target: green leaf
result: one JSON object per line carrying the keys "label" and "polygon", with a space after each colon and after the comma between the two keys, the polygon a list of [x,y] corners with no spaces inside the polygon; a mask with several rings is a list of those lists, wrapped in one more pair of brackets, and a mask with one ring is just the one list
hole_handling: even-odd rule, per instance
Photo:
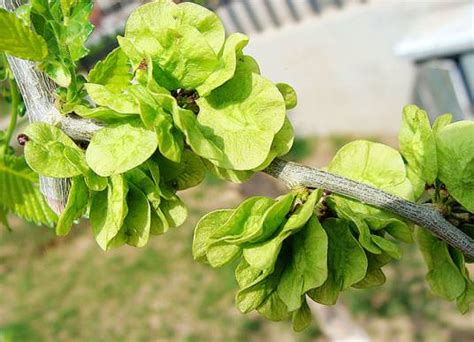
{"label": "green leaf", "polygon": [[223,241],[227,240],[232,241],[239,240],[247,236],[246,232],[250,231],[253,232],[259,229],[259,225],[261,225],[261,219],[266,211],[275,201],[269,197],[258,196],[245,199],[234,211],[231,217],[227,220],[225,224],[218,228],[212,235],[212,239],[219,241]]}
{"label": "green leaf", "polygon": [[304,298],[304,294],[309,290],[320,286],[326,281],[328,274],[327,264],[328,240],[326,233],[320,224],[316,216],[312,216],[304,228],[292,237],[290,242],[291,250],[291,259],[283,272],[277,291],[279,296],[287,306],[289,311],[293,311],[301,308]]}
{"label": "green leaf", "polygon": [[[321,191],[314,191],[308,198],[304,205],[298,207],[285,223],[283,217],[287,215],[288,211],[283,210],[278,213],[277,221],[273,217],[273,226],[277,227],[284,222],[284,224],[278,234],[271,239],[257,243],[247,247],[244,250],[244,257],[251,266],[257,269],[263,270],[272,268],[282,247],[284,240],[304,227],[304,226],[313,214],[315,205],[321,196]],[[272,231],[271,229],[267,229],[264,231]]]}
{"label": "green leaf", "polygon": [[11,231],[12,230],[9,224],[7,214],[8,216],[8,209],[4,207],[0,206],[0,226],[2,226],[9,231]]}
{"label": "green leaf", "polygon": [[265,161],[259,166],[254,171],[259,171],[264,169],[277,157],[285,155],[290,151],[293,144],[294,138],[294,130],[292,125],[288,118],[286,117],[283,125],[279,132],[275,136],[272,143],[270,151]]}
{"label": "green leaf", "polygon": [[229,181],[236,183],[243,183],[249,180],[255,173],[252,171],[241,171],[231,170],[220,168],[206,160],[203,161],[208,170],[215,176],[221,179]]}
{"label": "green leaf", "polygon": [[81,217],[86,211],[89,198],[89,191],[85,183],[83,178],[81,176],[72,178],[71,183],[72,184],[70,189],[66,206],[64,210],[59,217],[56,227],[56,234],[59,236],[63,236],[68,234],[75,220]]}
{"label": "green leaf", "polygon": [[76,61],[85,56],[86,56],[89,51],[85,46],[86,41],[93,30],[93,25],[88,21],[93,8],[93,0],[77,0],[72,8],[70,8],[69,15],[67,19],[65,17],[63,26],[61,28],[61,42],[63,46],[67,46],[67,48],[71,57],[72,61]]}
{"label": "green leaf", "polygon": [[192,249],[194,260],[201,262],[207,262],[206,256],[210,238],[214,231],[224,224],[229,218],[232,215],[233,211],[232,209],[221,209],[209,213],[202,217],[198,222],[195,228]]}
{"label": "green leaf", "polygon": [[124,219],[128,212],[126,197],[127,197],[128,188],[124,178],[122,175],[115,175],[110,177],[108,189],[105,191],[93,193],[90,211],[90,220],[94,236],[97,242],[102,249],[105,250],[109,249],[109,244],[118,233],[123,224]]}
{"label": "green leaf", "polygon": [[57,127],[44,123],[31,123],[26,129],[25,134],[29,137],[29,141],[26,143],[24,151],[27,162],[32,169],[41,175],[50,177],[61,178],[68,178],[80,175],[81,173],[77,166],[66,157],[65,152],[75,153],[83,154],[82,150],[64,133]]}
{"label": "green leaf", "polygon": [[95,133],[86,151],[86,160],[89,166],[99,175],[105,177],[125,172],[145,162],[155,151],[158,145],[156,134],[143,128],[136,124],[130,123],[108,126]]}
{"label": "green leaf", "polygon": [[473,142],[474,132],[474,121],[460,121],[448,125],[438,131],[436,135],[437,152],[439,168],[439,178],[446,186],[450,194],[471,213],[474,213],[474,146]]}
{"label": "green leaf", "polygon": [[133,75],[130,72],[131,65],[128,58],[119,47],[108,54],[106,58],[98,62],[89,73],[88,80],[91,83],[103,85],[113,92],[120,92],[126,88],[129,85]]}
{"label": "green leaf", "polygon": [[466,279],[466,288],[462,295],[457,298],[457,307],[459,311],[463,314],[466,314],[469,310],[471,304],[474,303],[474,284],[470,279]]}
{"label": "green leaf", "polygon": [[219,53],[224,43],[225,37],[225,31],[221,21],[217,15],[212,11],[209,10],[204,7],[188,2],[184,2],[177,5],[182,11],[182,15],[181,19],[183,24],[186,24],[195,28],[202,34],[217,55]]}
{"label": "green leaf", "polygon": [[426,278],[432,291],[439,296],[440,296],[449,300],[453,300],[462,295],[465,289],[465,280],[463,276],[452,259],[448,249],[448,245],[443,241],[439,240],[430,233],[425,231],[422,229],[417,229],[416,234],[416,239],[421,252],[426,263],[429,271]]}
{"label": "green leaf", "polygon": [[62,87],[67,87],[71,84],[72,78],[71,72],[66,64],[61,61],[48,60],[38,64],[38,68],[43,71],[57,84]]}
{"label": "green leaf", "polygon": [[[182,16],[182,8],[170,2],[159,1],[138,7],[129,17],[125,29],[125,37],[133,43],[135,52],[128,49],[123,50],[126,54],[133,53],[129,57],[133,59],[142,59],[149,55],[153,61],[153,70],[156,81],[169,90],[182,88],[187,89],[194,89],[205,81],[218,65],[218,57],[208,42],[209,35],[204,35],[197,29],[180,20]],[[188,20],[192,21],[192,12]],[[135,55],[138,51],[139,56]]]}
{"label": "green leaf", "polygon": [[24,59],[39,61],[45,59],[48,54],[47,46],[45,40],[41,36],[34,32],[21,21],[15,14],[0,8],[0,51],[5,52],[11,55]]}
{"label": "green leaf", "polygon": [[335,304],[339,295],[339,292],[362,280],[365,276],[368,264],[366,256],[362,248],[357,241],[352,235],[349,226],[346,222],[339,219],[328,219],[322,223],[328,237],[328,278],[322,286],[309,291],[309,296],[314,300],[322,304],[329,305]]}
{"label": "green leaf", "polygon": [[[263,277],[257,276],[257,278],[239,291],[236,296],[236,304],[238,309],[243,313],[247,313],[260,307],[265,301],[268,298],[273,294],[277,295],[276,290],[286,263],[287,254],[283,250],[281,257],[279,257],[275,265],[273,272],[267,276]],[[241,270],[240,273],[248,273]],[[251,270],[250,273],[254,273]],[[267,312],[267,316],[269,316]]]}
{"label": "green leaf", "polygon": [[[362,182],[409,200],[413,200],[413,188],[406,175],[406,168],[400,155],[396,150],[384,145],[363,140],[359,140],[350,143],[341,148],[331,162],[328,169],[329,171],[346,177],[356,181]],[[360,232],[359,240],[367,250],[373,253],[380,253],[380,249],[372,241],[370,230],[378,230],[389,227],[392,235],[400,237],[406,235],[407,225],[397,216],[354,200],[332,194],[328,199],[328,205],[342,218],[354,222]]]}
{"label": "green leaf", "polygon": [[312,316],[311,311],[308,305],[305,297],[303,297],[303,299],[302,306],[292,314],[292,320],[293,330],[296,332],[300,332],[309,327],[312,321]]}
{"label": "green leaf", "polygon": [[164,199],[162,200],[162,204],[160,207],[170,227],[178,227],[182,225],[185,221],[187,217],[188,212],[186,207],[182,201],[178,196],[174,196],[174,198],[170,200]]}
{"label": "green leaf", "polygon": [[247,57],[242,56],[242,50],[248,43],[249,39],[246,35],[239,33],[232,33],[226,40],[223,50],[219,56],[219,64],[214,72],[200,85],[196,89],[200,96],[207,96],[215,89],[222,85],[233,77],[236,70],[237,61],[238,59],[242,62],[251,62],[245,58]]}
{"label": "green leaf", "polygon": [[295,90],[289,85],[285,83],[277,83],[276,86],[282,95],[285,101],[285,105],[287,110],[289,110],[295,108],[297,104],[297,95]]}
{"label": "green leaf", "polygon": [[151,222],[151,209],[145,194],[140,191],[139,189],[132,185],[129,189],[127,196],[127,201],[128,213],[123,222],[123,226],[111,242],[111,246],[115,247],[120,245],[124,242],[135,247],[141,247],[145,246],[149,238]]}
{"label": "green leaf", "polygon": [[99,84],[88,83],[84,85],[87,92],[90,97],[97,105],[106,107],[111,109],[116,112],[124,114],[136,114],[140,113],[138,104],[137,103],[132,95],[125,93],[118,93],[111,90],[106,86]]}
{"label": "green leaf", "polygon": [[159,188],[149,176],[142,170],[138,168],[135,168],[125,173],[125,176],[127,181],[132,184],[145,194],[147,199],[151,204],[154,210],[158,210],[160,206],[161,202],[161,192]]}
{"label": "green leaf", "polygon": [[81,172],[84,177],[86,185],[93,191],[104,191],[107,187],[107,178],[98,176],[87,164],[85,160],[85,156],[83,152],[75,149],[65,149],[64,154],[71,164],[74,164],[77,169]]}
{"label": "green leaf", "polygon": [[384,285],[386,278],[381,268],[390,261],[393,259],[385,253],[377,254],[366,253],[366,255],[368,262],[367,272],[364,278],[360,281],[352,285],[352,287],[357,288],[367,288]]}
{"label": "green leaf", "polygon": [[435,135],[443,128],[445,127],[452,122],[452,114],[448,113],[445,113],[445,114],[438,116],[435,121],[433,125],[432,130]]}
{"label": "green leaf", "polygon": [[129,92],[135,97],[139,104],[139,113],[144,124],[148,129],[152,129],[156,131],[158,138],[158,147],[161,153],[167,158],[178,163],[181,159],[184,147],[184,139],[180,131],[174,125],[171,113],[175,111],[181,111],[182,109],[178,107],[176,100],[168,93],[156,93],[148,89],[141,85],[135,85],[129,88]]}
{"label": "green leaf", "polygon": [[[404,108],[399,136],[400,150],[403,156],[408,163],[407,167],[410,171],[411,178],[420,178],[424,183],[433,184],[437,176],[438,170],[436,152],[436,145],[434,136],[432,132],[428,116],[426,112],[413,105],[409,105]],[[420,186],[414,197],[418,198],[424,190]],[[411,182],[417,183],[416,179]]]}
{"label": "green leaf", "polygon": [[159,162],[161,169],[161,173],[164,181],[176,190],[182,190],[196,186],[202,182],[206,173],[206,168],[200,157],[189,150],[184,150],[182,159],[180,163],[173,162],[162,157]]}
{"label": "green leaf", "polygon": [[11,211],[16,215],[28,221],[38,224],[44,224],[50,226],[57,220],[57,217],[48,206],[43,197],[39,189],[38,182],[38,175],[33,172],[28,166],[23,158],[9,155],[4,155],[0,160],[0,208],[5,208]]}
{"label": "green leaf", "polygon": [[258,312],[267,319],[274,321],[281,321],[287,319],[291,317],[291,315],[288,311],[288,309],[285,304],[281,299],[276,291],[273,291],[257,309]]}
{"label": "green leaf", "polygon": [[[222,86],[216,89],[207,97],[202,97],[197,100],[200,110],[198,117],[188,115],[185,122],[183,117],[175,118],[175,122],[185,135],[188,143],[195,153],[209,160],[214,164],[222,168],[238,170],[249,170],[257,167],[265,161],[270,151],[273,138],[282,127],[286,116],[283,98],[276,87],[270,82],[259,75],[247,70],[238,64],[235,76]],[[204,145],[203,140],[208,142]]]}

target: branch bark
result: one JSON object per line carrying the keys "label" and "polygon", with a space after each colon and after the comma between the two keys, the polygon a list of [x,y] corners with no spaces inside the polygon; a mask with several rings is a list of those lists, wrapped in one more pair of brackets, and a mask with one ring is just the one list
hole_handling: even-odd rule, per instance
{"label": "branch bark", "polygon": [[427,229],[452,246],[459,249],[467,256],[474,259],[474,240],[459,229],[446,220],[441,213],[431,206],[418,204],[409,201],[394,195],[390,194],[366,184],[361,183],[317,169],[286,161],[280,159],[276,159],[262,172],[264,172],[281,181],[291,188],[299,186],[304,186],[310,188],[319,188],[328,190],[339,195],[345,196],[373,206],[379,208],[386,210],[412,222],[423,228]]}
{"label": "branch bark", "polygon": [[[27,115],[30,122],[45,122],[51,124],[60,124],[62,129],[72,138],[76,140],[89,140],[95,130],[101,128],[93,122],[88,120],[79,120],[75,118],[62,116],[56,108],[54,96],[55,86],[47,76],[37,70],[34,62],[28,61],[13,57],[8,56],[8,62],[14,75],[27,109]],[[67,201],[69,190],[69,181],[66,179],[61,179],[45,177],[40,177],[40,190],[51,209],[57,213],[59,213],[63,211]],[[10,11],[14,10],[22,4],[18,1],[10,0],[0,0],[0,7]]]}

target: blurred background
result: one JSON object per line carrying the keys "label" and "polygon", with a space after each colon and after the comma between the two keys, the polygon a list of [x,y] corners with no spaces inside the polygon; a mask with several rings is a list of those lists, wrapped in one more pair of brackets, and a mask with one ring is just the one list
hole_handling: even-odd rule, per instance
{"label": "blurred background", "polygon": [[[382,287],[369,290],[350,289],[341,297],[341,305],[331,312],[314,306],[314,315],[320,321],[302,333],[293,333],[289,322],[267,322],[256,314],[240,315],[232,300],[236,289],[232,266],[217,270],[195,263],[191,254],[193,227],[202,214],[216,208],[232,207],[250,195],[277,195],[285,190],[264,175],[257,175],[245,185],[228,184],[209,176],[200,187],[182,193],[191,213],[185,225],[153,239],[143,249],[125,247],[105,253],[94,242],[87,222],[81,222],[67,238],[57,238],[49,228],[32,226],[12,218],[13,231],[0,230],[0,341],[340,341],[344,331],[348,341],[474,341],[474,314],[460,315],[452,304],[432,296],[424,279],[426,270],[414,246],[404,245],[404,258],[387,268],[387,283]],[[338,148],[353,139],[364,138],[396,147],[402,107],[406,104],[415,103],[427,109],[432,119],[448,110],[457,119],[473,119],[474,94],[474,2],[466,0],[369,0],[202,0],[195,1],[216,11],[222,19],[228,32],[244,32],[252,38],[245,52],[257,58],[264,76],[276,82],[286,82],[294,86],[299,96],[299,104],[290,114],[298,137],[288,158],[316,167],[325,166]],[[145,1],[122,0],[98,0],[92,18],[97,28],[88,43],[92,54],[82,61],[85,71],[116,46],[115,36],[121,33],[126,19],[132,10]],[[6,125],[5,107],[0,104],[0,125]]]}

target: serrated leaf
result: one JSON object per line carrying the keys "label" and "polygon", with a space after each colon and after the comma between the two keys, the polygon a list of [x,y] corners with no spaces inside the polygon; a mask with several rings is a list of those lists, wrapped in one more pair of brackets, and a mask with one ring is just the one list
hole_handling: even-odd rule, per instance
{"label": "serrated leaf", "polygon": [[45,59],[48,54],[48,50],[45,40],[41,36],[34,32],[21,21],[15,14],[0,8],[0,50],[9,54],[20,58],[38,61]]}
{"label": "serrated leaf", "polygon": [[99,175],[105,177],[125,172],[145,162],[155,151],[158,145],[156,134],[153,132],[145,129],[138,124],[130,123],[114,125],[103,128],[94,134],[86,151],[86,160],[91,169]]}
{"label": "serrated leaf", "polygon": [[331,305],[335,304],[341,291],[362,280],[365,276],[368,262],[365,254],[362,248],[352,234],[349,226],[346,222],[339,219],[328,219],[322,223],[328,237],[328,278],[322,286],[312,290],[308,293],[311,298],[317,302],[327,305]]}
{"label": "serrated leaf", "polygon": [[439,169],[439,178],[446,186],[450,194],[470,212],[474,214],[474,145],[473,141],[474,133],[474,121],[460,121],[445,126],[444,128],[438,130],[436,134],[436,140]]}
{"label": "serrated leaf", "polygon": [[28,166],[24,158],[5,155],[0,158],[0,207],[6,208],[16,215],[23,218],[28,221],[38,224],[44,224],[50,226],[57,220],[57,216],[47,205],[39,189],[38,182],[38,177]]}
{"label": "serrated leaf", "polygon": [[56,234],[59,236],[63,236],[68,234],[75,220],[81,217],[86,211],[89,198],[89,191],[87,187],[83,178],[81,176],[72,178],[71,185],[66,206],[64,210],[59,217],[56,227]]}
{"label": "serrated leaf", "polygon": [[30,139],[25,146],[24,153],[29,166],[39,174],[45,176],[59,178],[68,178],[80,175],[81,173],[80,169],[65,156],[65,151],[69,150],[71,154],[76,153],[83,155],[82,150],[63,132],[58,128],[49,124],[36,122],[31,124],[26,128],[25,133]]}

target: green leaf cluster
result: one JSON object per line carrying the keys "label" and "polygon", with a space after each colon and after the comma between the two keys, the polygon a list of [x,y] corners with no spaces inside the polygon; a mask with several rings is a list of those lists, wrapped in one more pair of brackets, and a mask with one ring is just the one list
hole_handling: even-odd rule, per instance
{"label": "green leaf cluster", "polygon": [[[323,304],[330,305],[335,304],[340,292],[350,287],[363,288],[384,284],[385,277],[380,268],[393,258],[385,251],[381,251],[377,254],[367,251],[357,239],[358,233],[350,221],[334,216],[326,217],[319,212],[326,205],[321,190],[315,190],[310,193],[305,189],[296,189],[274,200],[267,197],[253,197],[246,200],[234,209],[221,209],[205,215],[198,223],[195,229],[193,244],[193,254],[196,261],[209,264],[213,267],[219,267],[239,259],[235,274],[239,289],[236,295],[236,306],[241,312],[245,313],[255,310],[270,320],[279,320],[292,319],[294,330],[301,331],[311,323],[311,316],[307,302],[310,299]],[[380,236],[381,246],[391,242]]]}
{"label": "green leaf cluster", "polygon": [[441,115],[431,126],[426,112],[413,105],[404,107],[402,124],[399,135],[400,149],[406,163],[408,176],[415,190],[415,198],[419,199],[427,186],[433,186],[436,191],[436,197],[432,202],[441,205],[445,204],[439,193],[440,189],[445,186],[449,194],[466,211],[474,214],[474,145],[471,140],[474,135],[474,121],[463,121],[451,123],[452,118],[450,114]]}
{"label": "green leaf cluster", "polygon": [[222,23],[213,12],[192,3],[175,4],[171,1],[162,0],[144,5],[136,9],[127,20],[124,37],[118,37],[120,47],[113,51],[90,71],[85,88],[94,105],[80,104],[73,111],[80,116],[118,125],[130,121],[140,120],[145,128],[156,133],[159,153],[173,162],[180,163],[183,150],[187,148],[203,159],[210,171],[223,178],[238,181],[248,179],[252,173],[266,167],[275,157],[288,153],[293,141],[293,130],[286,116],[286,105],[295,106],[296,96],[293,89],[287,85],[279,87],[261,76],[257,63],[242,51],[249,39],[241,34],[233,34],[226,38]]}
{"label": "green leaf cluster", "polygon": [[[449,113],[442,115],[431,125],[426,112],[413,105],[404,107],[402,126],[399,135],[400,149],[406,163],[408,177],[413,185],[416,198],[423,202],[429,202],[443,212],[447,218],[467,234],[473,238],[474,214],[474,121],[462,121],[451,123],[452,117]],[[456,300],[458,308],[463,313],[467,312],[470,304],[474,301],[474,287],[464,262],[473,262],[463,256],[461,252],[454,249],[428,232],[418,229],[416,236],[418,244],[428,268],[427,280],[432,291],[436,294],[448,300]]]}
{"label": "green leaf cluster", "polygon": [[93,25],[88,21],[93,7],[93,0],[33,0],[29,3],[18,7],[14,13],[0,8],[0,52],[5,52],[13,56],[39,62],[38,67],[62,88],[58,90],[59,106],[63,113],[69,113],[74,105],[84,102],[83,77],[79,75],[76,69],[76,62],[88,53],[85,43],[93,29]]}
{"label": "green leaf cluster", "polygon": [[[156,147],[156,137],[150,130],[152,146],[148,140],[133,141],[137,134],[141,135],[141,127],[131,124],[105,128],[94,136],[87,151],[83,150],[57,127],[43,123],[32,123],[25,131],[29,139],[25,147],[25,155],[31,168],[43,176],[62,178],[71,178],[71,187],[66,207],[59,217],[56,229],[58,235],[67,235],[75,221],[84,215],[89,215],[93,234],[100,247],[105,250],[126,244],[142,248],[147,242],[150,234],[158,235],[182,224],[187,217],[187,210],[175,191],[193,186],[202,180],[203,175],[199,177],[199,169],[205,169],[201,161],[194,159],[189,151],[184,151],[183,163],[161,163],[159,154],[154,155]],[[123,153],[113,154],[121,148]],[[104,152],[109,146],[110,150]]]}
{"label": "green leaf cluster", "polygon": [[[286,109],[296,105],[296,94],[289,85],[277,86],[262,76],[255,60],[242,52],[249,39],[240,33],[226,37],[222,23],[213,12],[191,3],[176,4],[171,1],[160,0],[138,7],[127,20],[124,37],[118,37],[120,45],[90,70],[85,81],[77,77],[74,84],[74,62],[86,52],[81,45],[62,44],[70,37],[69,26],[87,19],[91,3],[84,0],[55,2],[44,0],[34,0],[30,8],[30,18],[37,32],[47,39],[49,52],[55,59],[45,59],[40,66],[46,69],[58,61],[57,76],[49,74],[58,84],[69,87],[61,96],[68,100],[62,104],[63,112],[73,111],[76,115],[102,123],[104,127],[95,133],[89,143],[80,147],[56,127],[44,124],[33,124],[26,131],[29,140],[25,148],[25,155],[30,167],[43,176],[72,179],[72,189],[68,204],[57,228],[57,234],[67,234],[75,220],[84,215],[90,215],[93,232],[100,246],[105,249],[125,243],[141,246],[147,241],[149,231],[162,232],[183,222],[187,212],[175,192],[200,184],[208,171],[222,178],[238,182],[246,181],[255,172],[264,168],[276,157],[287,153],[292,146],[294,131],[286,115]],[[87,39],[89,23],[78,29],[76,38],[78,43]],[[89,98],[83,98],[82,86]],[[66,46],[66,53],[56,49]]]}
{"label": "green leaf cluster", "polygon": [[301,331],[311,323],[311,317],[305,295],[309,290],[321,286],[327,278],[327,253],[328,239],[325,231],[314,214],[314,207],[321,197],[321,191],[313,191],[310,195],[306,189],[298,189],[276,199],[265,197],[251,197],[240,204],[237,208],[218,210],[205,215],[198,223],[195,230],[193,244],[193,253],[195,260],[209,264],[213,267],[219,267],[239,259],[235,274],[239,289],[236,295],[236,305],[241,312],[245,313],[255,310],[270,320],[283,320],[292,318],[294,330]]}

